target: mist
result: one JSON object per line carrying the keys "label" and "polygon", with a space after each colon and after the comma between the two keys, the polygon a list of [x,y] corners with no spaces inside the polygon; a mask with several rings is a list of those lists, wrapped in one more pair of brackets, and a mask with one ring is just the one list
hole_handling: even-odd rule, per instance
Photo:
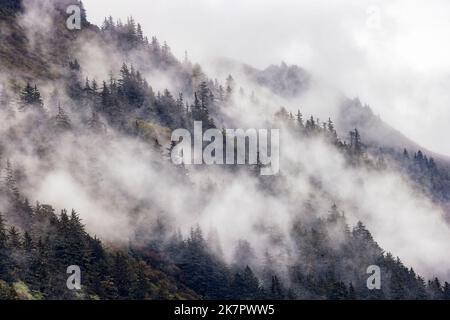
{"label": "mist", "polygon": [[[66,208],[78,211],[89,232],[111,243],[127,244],[152,239],[152,226],[159,220],[164,220],[174,233],[179,229],[186,237],[193,226],[200,225],[205,233],[216,234],[227,262],[232,262],[237,241],[248,240],[260,261],[268,250],[277,257],[279,268],[288,266],[293,257],[290,235],[293,221],[298,218],[308,220],[312,214],[325,218],[334,203],[343,210],[352,226],[363,220],[382,248],[400,257],[405,264],[429,278],[436,276],[450,280],[450,226],[444,221],[444,211],[416,189],[407,178],[391,169],[380,171],[349,167],[341,153],[322,138],[303,139],[295,135],[288,125],[273,119],[282,104],[293,112],[299,104],[306,105],[307,112],[325,118],[333,113],[342,92],[350,96],[359,96],[393,125],[431,149],[450,154],[450,150],[439,137],[448,129],[436,130],[448,111],[445,107],[450,98],[441,81],[445,77],[447,57],[440,57],[439,63],[425,52],[402,60],[406,47],[390,48],[389,44],[402,36],[410,20],[398,7],[400,3],[380,4],[352,2],[339,6],[323,2],[268,2],[262,7],[255,1],[245,1],[231,5],[223,1],[154,1],[147,3],[132,0],[126,4],[113,1],[85,0],[90,20],[99,23],[109,14],[124,19],[131,14],[144,26],[144,33],[167,40],[178,57],[187,49],[192,60],[207,63],[214,55],[231,57],[261,68],[281,60],[308,68],[321,85],[314,86],[299,100],[284,99],[234,73],[236,84],[245,88],[245,94],[228,108],[216,111],[214,119],[218,128],[247,128],[278,127],[282,133],[280,142],[281,174],[272,178],[273,186],[270,192],[261,186],[259,179],[246,170],[231,171],[225,166],[174,168],[166,151],[170,144],[168,130],[160,130],[158,138],[161,148],[151,148],[147,143],[130,137],[110,127],[102,134],[71,132],[54,137],[51,157],[42,159],[33,152],[33,141],[22,140],[22,149],[9,146],[5,152],[13,162],[21,163],[28,176],[22,187],[29,200],[52,204],[59,210]],[[95,38],[82,38],[76,45],[79,50],[74,54],[91,80],[107,81],[111,74],[116,77],[123,62],[133,64],[156,91],[168,88],[176,94],[184,90],[171,70],[165,72],[147,67],[152,64],[136,50],[124,57]],[[16,113],[14,119],[2,109],[0,121],[7,124],[0,129],[0,134],[6,134],[15,126],[26,127],[30,125],[27,113]],[[58,99],[64,103],[76,129],[83,124],[68,97],[60,93]],[[49,112],[55,112],[48,103],[56,86],[50,83],[43,83],[44,101]],[[206,70],[206,76],[224,81],[224,75],[211,68]],[[379,25],[369,19],[375,7],[380,9]],[[26,22],[33,26],[34,8],[28,7]],[[421,8],[416,3],[407,6],[417,14]],[[259,103],[250,101],[251,91],[258,97]],[[305,209],[310,202],[314,202],[314,213]],[[420,12],[432,16],[436,13],[431,5],[431,11]],[[409,43],[408,51],[414,52],[415,44]],[[428,105],[425,118],[423,106],[424,100]],[[340,234],[330,235],[339,243]]]}
{"label": "mist", "polygon": [[326,82],[351,98],[358,96],[388,123],[424,147],[435,152],[450,155],[450,146],[441,136],[448,135],[446,121],[450,115],[450,95],[447,90],[450,85],[450,47],[447,40],[450,35],[450,23],[447,18],[450,11],[450,6],[446,1],[438,0],[425,3],[418,1],[343,1],[331,4],[327,1],[264,1],[264,6],[255,0],[247,0],[237,3],[219,0],[211,1],[154,1],[150,3],[134,0],[124,3],[120,1],[86,0],[90,20],[101,24],[105,16],[110,15],[126,21],[126,17],[133,16],[142,23],[145,33],[157,36],[169,42],[178,57],[183,57],[186,49],[193,61],[203,62],[215,57],[229,57],[260,68],[283,61],[304,67],[322,82]]}

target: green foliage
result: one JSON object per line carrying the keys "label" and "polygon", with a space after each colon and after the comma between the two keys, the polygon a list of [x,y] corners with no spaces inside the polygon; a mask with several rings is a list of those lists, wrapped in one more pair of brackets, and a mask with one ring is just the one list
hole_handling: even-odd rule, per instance
{"label": "green foliage", "polygon": [[[98,239],[90,237],[85,231],[80,219],[75,210],[69,215],[64,209],[58,217],[51,207],[37,204],[33,209],[33,214],[30,227],[22,234],[13,226],[7,228],[1,215],[0,218],[0,280],[0,298],[5,299],[157,299],[185,298],[195,297],[194,293],[187,289],[175,285],[174,280],[160,271],[154,269],[146,262],[138,258],[133,257],[125,251],[116,250],[112,251],[106,250]],[[83,273],[82,292],[69,291],[66,286],[67,275],[66,270],[69,265],[79,265]]]}

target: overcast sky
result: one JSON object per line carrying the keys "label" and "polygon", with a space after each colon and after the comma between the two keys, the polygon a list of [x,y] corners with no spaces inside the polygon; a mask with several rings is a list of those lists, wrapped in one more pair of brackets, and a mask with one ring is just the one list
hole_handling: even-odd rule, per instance
{"label": "overcast sky", "polygon": [[427,1],[405,0],[368,1],[364,0],[319,1],[279,0],[150,0],[84,0],[90,21],[99,24],[109,15],[125,20],[131,15],[142,24],[145,33],[150,36],[155,35],[162,41],[166,40],[176,55],[181,58],[187,49],[192,61],[199,62],[214,56],[230,57],[260,67],[285,62],[299,65],[339,88],[350,97],[358,96],[387,122],[424,146],[434,151],[450,155],[450,142],[446,141],[450,132],[450,2],[443,0]]}

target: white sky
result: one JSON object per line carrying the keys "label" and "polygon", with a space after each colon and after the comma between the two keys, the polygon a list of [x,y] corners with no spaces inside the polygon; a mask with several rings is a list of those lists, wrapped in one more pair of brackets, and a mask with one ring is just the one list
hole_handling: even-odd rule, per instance
{"label": "white sky", "polygon": [[450,155],[450,143],[446,140],[450,133],[450,2],[443,0],[422,1],[412,0],[392,0],[378,1],[356,0],[327,1],[322,0],[155,0],[84,0],[90,22],[101,24],[106,15],[125,20],[129,15],[142,24],[145,34],[149,36],[155,35],[162,41],[166,40],[179,59],[187,49],[191,60],[201,62],[210,57],[221,56],[233,58],[262,68],[270,64],[277,64],[283,61],[299,65],[336,86],[351,97],[358,96],[387,122],[424,146],[434,151]]}

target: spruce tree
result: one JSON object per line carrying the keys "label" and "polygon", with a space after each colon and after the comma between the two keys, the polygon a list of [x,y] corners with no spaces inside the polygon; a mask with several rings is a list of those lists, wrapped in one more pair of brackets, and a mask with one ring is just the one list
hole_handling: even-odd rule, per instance
{"label": "spruce tree", "polygon": [[22,90],[20,94],[20,102],[21,100],[20,108],[21,112],[31,108],[41,110],[43,107],[43,103],[40,92],[39,91],[36,85],[34,87],[28,82],[24,88]]}

